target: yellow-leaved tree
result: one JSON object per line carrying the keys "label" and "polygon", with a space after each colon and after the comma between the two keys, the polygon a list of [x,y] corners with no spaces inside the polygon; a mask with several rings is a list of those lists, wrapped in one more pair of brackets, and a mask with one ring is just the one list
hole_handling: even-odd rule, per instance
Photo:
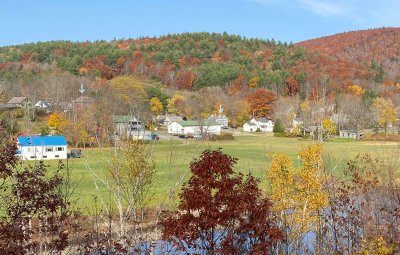
{"label": "yellow-leaved tree", "polygon": [[336,132],[336,126],[332,119],[328,118],[324,118],[322,122],[322,126],[327,135],[328,140],[329,139],[329,135],[337,133]]}
{"label": "yellow-leaved tree", "polygon": [[[284,230],[285,238],[281,246],[281,252],[285,254],[292,254],[293,251],[301,249],[303,237],[311,233],[320,233],[321,225],[321,210],[328,205],[328,195],[324,188],[326,177],[323,170],[322,152],[323,148],[322,144],[315,144],[302,149],[299,154],[299,158],[303,165],[301,168],[295,168],[290,158],[285,154],[275,155],[267,174],[271,184],[271,198],[273,202],[273,209],[278,216],[280,227]],[[317,239],[317,251],[319,248]]]}
{"label": "yellow-leaved tree", "polygon": [[185,108],[185,97],[181,95],[177,94],[176,93],[173,97],[167,100],[167,108],[169,113],[176,114],[184,114]]}
{"label": "yellow-leaved tree", "polygon": [[151,98],[150,103],[151,111],[154,115],[158,115],[163,112],[163,107],[162,102],[156,97],[152,97],[154,98]]}
{"label": "yellow-leaved tree", "polygon": [[55,112],[50,115],[49,115],[47,123],[49,128],[56,134],[61,134],[64,130],[68,123],[68,121],[64,115],[63,113],[62,113]]}
{"label": "yellow-leaved tree", "polygon": [[377,97],[373,102],[372,106],[375,113],[376,114],[377,122],[379,126],[384,128],[385,132],[385,134],[387,133],[387,129],[389,125],[394,125],[396,121],[396,111],[391,100],[389,99],[387,100],[381,97]]}

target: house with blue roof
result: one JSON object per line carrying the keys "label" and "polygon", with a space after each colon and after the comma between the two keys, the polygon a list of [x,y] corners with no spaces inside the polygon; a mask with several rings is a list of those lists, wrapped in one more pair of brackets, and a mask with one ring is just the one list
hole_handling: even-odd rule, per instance
{"label": "house with blue roof", "polygon": [[64,136],[19,136],[17,142],[17,148],[18,146],[17,155],[23,160],[32,160],[63,159],[67,159],[67,142]]}

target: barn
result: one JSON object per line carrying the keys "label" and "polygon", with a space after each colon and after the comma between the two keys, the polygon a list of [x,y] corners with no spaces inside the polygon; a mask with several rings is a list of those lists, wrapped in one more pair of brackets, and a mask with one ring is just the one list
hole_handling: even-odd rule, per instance
{"label": "barn", "polygon": [[19,136],[17,146],[18,147],[17,154],[22,160],[39,160],[62,159],[67,159],[67,142],[64,136]]}

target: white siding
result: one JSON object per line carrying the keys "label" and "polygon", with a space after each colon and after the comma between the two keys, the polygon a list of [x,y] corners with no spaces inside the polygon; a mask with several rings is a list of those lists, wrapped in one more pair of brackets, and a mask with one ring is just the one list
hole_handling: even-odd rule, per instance
{"label": "white siding", "polygon": [[24,160],[40,160],[61,159],[66,159],[67,157],[67,146],[63,145],[64,146],[24,146],[20,148],[21,154],[21,159]]}

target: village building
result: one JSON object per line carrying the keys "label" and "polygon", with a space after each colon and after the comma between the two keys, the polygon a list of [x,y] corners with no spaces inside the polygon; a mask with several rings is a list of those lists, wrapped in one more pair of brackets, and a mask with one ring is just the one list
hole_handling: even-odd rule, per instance
{"label": "village building", "polygon": [[7,103],[8,105],[13,106],[16,108],[22,108],[26,109],[28,108],[32,108],[32,102],[26,97],[12,97]]}
{"label": "village building", "polygon": [[355,139],[361,139],[362,137],[362,133],[360,132],[358,132],[354,130],[340,130],[340,138]]}
{"label": "village building", "polygon": [[257,130],[257,125],[253,123],[249,122],[246,122],[243,126],[243,131],[246,132],[256,132]]}
{"label": "village building", "polygon": [[46,101],[42,100],[38,100],[35,104],[35,106],[34,104],[35,109],[49,109],[50,107],[50,103]]}
{"label": "village building", "polygon": [[228,128],[228,119],[225,115],[219,114],[220,115],[215,114],[211,114],[213,115],[210,115],[208,119],[209,121],[213,121],[219,123],[221,126],[221,128],[226,129]]}
{"label": "village building", "polygon": [[94,103],[94,99],[90,97],[86,96],[81,96],[76,99],[72,101],[71,102],[73,110],[76,111],[87,109],[89,107]]}
{"label": "village building", "polygon": [[169,134],[178,135],[184,135],[186,136],[191,135],[214,134],[220,135],[221,131],[221,124],[211,120],[199,121],[193,120],[189,121],[185,121],[183,120],[181,121],[172,122],[172,123],[168,125],[168,132]]}
{"label": "village building", "polygon": [[274,124],[274,123],[271,119],[265,118],[252,118],[251,120],[243,125],[243,131],[246,132],[254,132],[258,131],[263,132],[273,132]]}
{"label": "village building", "polygon": [[64,136],[19,136],[17,140],[17,155],[23,160],[33,160],[66,159],[67,157],[67,142]]}
{"label": "village building", "polygon": [[160,125],[164,126],[168,126],[173,122],[178,121],[182,121],[185,119],[182,116],[173,114],[174,115],[168,114],[164,114],[166,115],[159,115],[161,116],[157,117],[157,121]]}

